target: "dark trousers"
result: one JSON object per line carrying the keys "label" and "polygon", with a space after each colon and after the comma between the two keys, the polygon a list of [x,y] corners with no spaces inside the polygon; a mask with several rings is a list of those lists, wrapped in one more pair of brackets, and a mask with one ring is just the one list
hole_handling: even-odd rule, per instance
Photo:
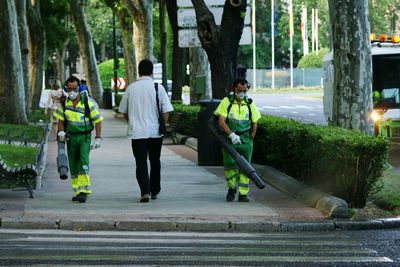
{"label": "dark trousers", "polygon": [[[150,138],[146,139],[133,139],[131,144],[133,153],[136,163],[136,176],[141,192],[141,196],[147,194],[156,195],[160,192],[161,188],[160,183],[160,178],[161,164],[160,159],[162,143],[163,138]],[[149,178],[148,169],[147,158],[149,158],[150,164],[150,176]]]}

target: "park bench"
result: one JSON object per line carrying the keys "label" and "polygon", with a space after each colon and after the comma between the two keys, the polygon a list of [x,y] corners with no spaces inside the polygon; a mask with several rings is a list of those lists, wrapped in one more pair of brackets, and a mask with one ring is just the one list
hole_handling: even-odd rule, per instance
{"label": "park bench", "polygon": [[0,185],[2,189],[12,189],[25,188],[29,192],[30,198],[34,198],[33,187],[32,187],[35,183],[37,173],[35,165],[27,165],[19,167],[14,168],[9,166],[2,160],[0,155]]}
{"label": "park bench", "polygon": [[174,145],[175,144],[179,143],[179,141],[176,134],[177,134],[177,130],[178,130],[183,117],[183,113],[179,112],[174,112],[172,117],[170,120],[168,125],[166,125],[166,134],[164,134],[164,137],[170,137],[172,140]]}

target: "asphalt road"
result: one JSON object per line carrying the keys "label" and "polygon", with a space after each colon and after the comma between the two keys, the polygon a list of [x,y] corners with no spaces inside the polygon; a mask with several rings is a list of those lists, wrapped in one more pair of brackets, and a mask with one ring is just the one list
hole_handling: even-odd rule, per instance
{"label": "asphalt road", "polygon": [[0,229],[0,266],[45,265],[69,265],[80,266],[84,265],[131,266],[263,266],[400,266],[399,251],[400,231],[318,232],[280,232],[252,234],[246,233],[205,233],[183,232],[118,232],[102,231],[90,232],[51,230],[14,230]]}

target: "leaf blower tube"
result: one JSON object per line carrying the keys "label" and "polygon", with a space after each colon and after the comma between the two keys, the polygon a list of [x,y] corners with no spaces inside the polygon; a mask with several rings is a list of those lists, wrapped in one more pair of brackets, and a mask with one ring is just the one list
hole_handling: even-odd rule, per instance
{"label": "leaf blower tube", "polygon": [[65,147],[65,142],[58,141],[58,149],[57,164],[57,168],[60,175],[60,179],[64,180],[68,178],[68,172],[69,170],[68,165],[68,161],[66,152]]}
{"label": "leaf blower tube", "polygon": [[219,142],[227,151],[233,158],[240,172],[246,175],[259,189],[263,189],[265,187],[265,183],[261,179],[256,173],[256,172],[249,162],[232,147],[217,128],[217,116],[213,115],[209,121],[208,126],[212,133],[216,138]]}

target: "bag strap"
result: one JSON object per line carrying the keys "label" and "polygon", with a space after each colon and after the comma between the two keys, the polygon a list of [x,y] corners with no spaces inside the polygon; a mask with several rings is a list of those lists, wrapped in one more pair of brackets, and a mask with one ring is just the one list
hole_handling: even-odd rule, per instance
{"label": "bag strap", "polygon": [[154,83],[155,87],[156,95],[157,108],[160,119],[162,117],[161,112],[162,114],[161,108],[159,103],[158,90],[158,83]]}

